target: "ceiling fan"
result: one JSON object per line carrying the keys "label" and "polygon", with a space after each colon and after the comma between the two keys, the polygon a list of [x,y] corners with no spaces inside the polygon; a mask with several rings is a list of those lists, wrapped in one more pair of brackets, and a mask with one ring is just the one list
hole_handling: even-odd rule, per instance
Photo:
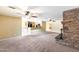
{"label": "ceiling fan", "polygon": [[10,8],[14,10],[19,10],[15,13],[23,16],[28,16],[30,13],[30,11],[24,11],[20,8],[15,6],[7,6]]}
{"label": "ceiling fan", "polygon": [[30,17],[37,18],[38,16],[33,13],[32,12],[28,10],[24,11],[20,8],[15,6],[8,6],[9,8],[17,12],[13,14],[19,15],[24,17],[30,15]]}

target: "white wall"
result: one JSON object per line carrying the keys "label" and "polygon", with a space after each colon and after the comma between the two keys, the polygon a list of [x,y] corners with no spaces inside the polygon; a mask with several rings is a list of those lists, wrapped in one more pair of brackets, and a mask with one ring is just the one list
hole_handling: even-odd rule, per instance
{"label": "white wall", "polygon": [[52,23],[52,32],[55,32],[60,33],[60,29],[63,28],[61,21],[63,20],[56,20],[56,21]]}

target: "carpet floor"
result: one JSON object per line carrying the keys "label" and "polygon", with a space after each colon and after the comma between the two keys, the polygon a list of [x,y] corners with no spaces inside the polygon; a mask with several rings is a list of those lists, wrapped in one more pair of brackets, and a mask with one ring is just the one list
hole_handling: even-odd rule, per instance
{"label": "carpet floor", "polygon": [[1,40],[0,38],[0,52],[78,52],[79,50],[74,49],[66,46],[60,45],[57,43],[56,44],[55,37],[59,34],[55,33],[40,33],[42,34],[34,35],[24,36],[20,37],[22,36],[17,37],[9,38]]}

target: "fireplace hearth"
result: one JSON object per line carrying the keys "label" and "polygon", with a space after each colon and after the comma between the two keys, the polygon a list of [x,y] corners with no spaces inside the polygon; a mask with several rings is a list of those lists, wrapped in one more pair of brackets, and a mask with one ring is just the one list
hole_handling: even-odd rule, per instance
{"label": "fireplace hearth", "polygon": [[62,21],[63,25],[63,40],[56,41],[59,43],[67,46],[68,46],[79,49],[79,8],[74,8],[76,9],[67,10],[63,12],[63,23]]}

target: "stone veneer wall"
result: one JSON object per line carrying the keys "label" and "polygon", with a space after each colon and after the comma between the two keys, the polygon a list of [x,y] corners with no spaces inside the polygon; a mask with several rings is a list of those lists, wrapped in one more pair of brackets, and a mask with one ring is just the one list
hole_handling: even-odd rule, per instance
{"label": "stone veneer wall", "polygon": [[77,8],[73,9],[64,11],[63,16],[63,31],[64,41],[68,43],[68,45],[70,45],[71,46],[79,49],[79,8]]}

